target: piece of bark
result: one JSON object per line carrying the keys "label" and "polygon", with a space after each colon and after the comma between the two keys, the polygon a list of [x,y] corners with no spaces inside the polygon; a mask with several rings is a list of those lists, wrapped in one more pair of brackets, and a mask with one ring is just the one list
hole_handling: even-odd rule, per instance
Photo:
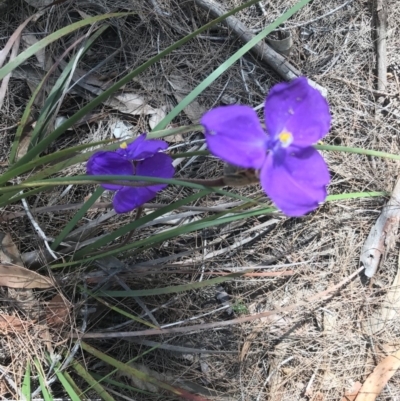
{"label": "piece of bark", "polygon": [[397,273],[383,300],[380,303],[379,308],[373,311],[362,321],[362,327],[365,333],[371,336],[382,331],[390,324],[396,324],[398,317],[398,312],[400,309],[400,253],[399,256]]}
{"label": "piece of bark", "polygon": [[383,209],[381,214],[372,228],[362,248],[361,253],[360,260],[365,269],[365,275],[370,278],[374,276],[381,262],[384,258],[386,254],[393,246],[396,240],[399,226],[400,216],[400,179],[398,179],[390,199],[387,204]]}
{"label": "piece of bark", "polygon": [[377,87],[379,91],[384,91],[387,85],[387,51],[386,47],[387,43],[387,7],[386,0],[374,0],[374,16],[376,33],[375,38],[376,42],[377,62],[377,74],[378,80]]}
{"label": "piece of bark", "polygon": [[[256,57],[276,71],[282,78],[288,81],[292,80],[302,75],[300,71],[288,62],[285,57],[274,50],[264,42],[260,41],[250,50]],[[235,16],[230,16],[223,21],[238,37],[242,42],[247,43],[256,36],[239,20]],[[213,0],[193,0],[197,5],[217,18],[223,15],[227,12],[220,4]],[[326,97],[327,95],[327,90],[309,79],[309,84],[317,89]]]}
{"label": "piece of bark", "polygon": [[400,351],[397,352],[384,358],[375,368],[374,370],[366,380],[361,388],[355,401],[374,401],[379,395],[388,382],[400,367]]}

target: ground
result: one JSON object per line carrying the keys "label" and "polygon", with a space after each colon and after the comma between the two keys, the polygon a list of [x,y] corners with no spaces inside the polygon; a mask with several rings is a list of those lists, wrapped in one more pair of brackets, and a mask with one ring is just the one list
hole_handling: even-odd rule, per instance
{"label": "ground", "polygon": [[[124,363],[157,344],[161,347],[141,356],[134,366],[160,379],[213,400],[341,400],[359,382],[363,383],[382,359],[398,349],[399,321],[385,315],[384,303],[398,272],[398,241],[388,248],[376,275],[370,281],[362,273],[346,281],[360,266],[360,252],[388,197],[382,196],[327,202],[310,215],[295,219],[272,213],[190,233],[137,253],[125,253],[74,269],[52,270],[60,285],[57,291],[45,295],[40,302],[49,301],[58,291],[73,307],[62,328],[50,329],[52,350],[60,353],[73,347],[69,335],[82,329],[84,321],[87,343]],[[375,3],[361,0],[313,0],[285,23],[283,32],[290,32],[293,42],[285,58],[296,69],[325,89],[333,118],[331,130],[322,143],[369,149],[398,154],[400,125],[399,84],[400,12],[396,0],[386,0],[388,18],[387,37],[387,85],[378,93]],[[116,11],[129,11],[133,14],[110,21],[111,27],[102,34],[78,66],[78,77],[96,67],[95,71],[74,87],[61,105],[58,115],[68,117],[96,94],[93,89],[117,79],[213,18],[212,12],[203,7],[213,1],[148,0],[103,0],[95,2],[62,1],[46,9],[23,30],[38,39],[84,17]],[[132,124],[133,135],[153,128],[152,114],[168,111],[243,45],[235,32],[221,23],[174,51],[126,85],[121,93],[135,93],[148,108],[129,113],[105,103],[99,107],[81,124],[68,131],[47,150],[48,154],[69,147],[114,137],[116,121]],[[215,81],[172,122],[174,127],[196,124],[205,111],[217,105],[239,103],[255,107],[262,104],[270,88],[284,78],[250,51]],[[33,56],[13,73],[0,115],[2,169],[6,169],[11,143],[26,103],[45,70],[85,31],[78,31],[46,47],[45,61]],[[349,153],[323,151],[332,179],[328,194],[383,191],[392,192],[398,177],[398,161]],[[147,289],[192,283],[251,268],[251,274],[221,284],[181,293],[113,300],[114,304],[159,326],[177,328],[164,335],[114,338],[110,333],[143,331],[145,326],[121,316],[93,299],[86,300],[81,294],[82,285],[108,281],[109,289]],[[34,217],[48,237],[56,237],[75,212],[66,206],[82,202],[97,187],[65,186],[28,198]],[[48,275],[45,247],[19,202],[2,209],[2,232],[10,234],[26,266]],[[77,251],[81,242],[113,232],[136,214],[118,216],[109,209],[111,193],[104,193],[98,205],[87,213],[67,239]],[[198,217],[213,213],[212,208],[228,208],[233,200],[214,193],[175,215],[136,231],[130,241],[147,238],[171,227],[184,226]],[[1,340],[0,364],[2,371],[20,384],[30,347],[25,334],[9,334]],[[264,0],[234,15],[253,34],[260,32],[296,2],[287,0],[279,2]],[[37,11],[38,1],[7,1],[0,16],[1,48],[20,24]],[[221,175],[224,165],[207,155],[175,162],[179,178],[213,178]],[[173,152],[201,150],[203,135],[195,131],[166,138]],[[113,377],[147,391],[146,395],[135,394],[133,400],[177,399],[122,374]],[[192,189],[170,186],[157,197],[156,204],[167,204],[194,193]],[[111,370],[89,354],[79,351],[75,356],[88,370],[104,375]],[[400,398],[400,374],[396,371],[377,399],[394,400]],[[29,335],[36,335],[35,355],[46,365],[44,353],[49,339],[34,330]],[[265,196],[257,184],[232,191],[248,197]],[[206,330],[179,331],[190,324],[216,323]],[[239,0],[218,0],[217,4],[228,10],[243,3]],[[83,164],[64,170],[61,175],[81,174],[86,170]],[[13,393],[8,380],[0,388],[6,400]],[[269,311],[278,312],[245,321],[239,319]],[[342,281],[344,286],[325,297],[324,292]],[[21,49],[28,47],[29,35],[22,36]],[[31,117],[34,122],[42,105],[38,102]],[[1,286],[3,298],[13,298],[6,288]],[[5,301],[2,312],[9,313],[10,303]],[[104,334],[99,339],[89,338],[93,332]],[[62,393],[62,389],[55,386],[52,391]]]}

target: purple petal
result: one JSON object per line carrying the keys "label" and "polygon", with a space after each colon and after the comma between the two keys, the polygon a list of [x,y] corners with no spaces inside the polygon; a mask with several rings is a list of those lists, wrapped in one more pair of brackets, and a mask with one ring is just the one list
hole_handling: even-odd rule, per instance
{"label": "purple petal", "polygon": [[[155,177],[166,178],[172,178],[175,172],[174,168],[172,164],[172,157],[162,153],[158,153],[151,157],[137,163],[136,171],[136,175],[143,176]],[[156,192],[161,190],[165,188],[168,184],[157,184],[146,187]]]}
{"label": "purple petal", "polygon": [[306,78],[300,77],[288,83],[280,83],[272,88],[265,102],[265,121],[268,133],[274,138],[284,131],[291,133],[293,137],[292,145],[303,147],[309,146],[315,143],[327,134],[330,128],[331,118],[327,101],[318,90],[310,86]]}
{"label": "purple petal", "polygon": [[261,126],[256,112],[248,106],[234,105],[229,106],[219,107],[209,111],[202,116],[201,123],[205,129],[205,135],[208,147],[211,153],[225,161],[234,165],[246,168],[261,168],[266,157],[266,150],[268,138]]}
{"label": "purple petal", "polygon": [[152,190],[147,187],[124,187],[116,193],[113,200],[113,204],[114,208],[117,213],[124,213],[129,212],[154,198],[157,192]]}
{"label": "purple petal", "polygon": [[[115,152],[105,151],[100,151],[91,156],[87,163],[87,175],[134,175],[134,168],[131,162],[122,158],[119,154]],[[117,190],[125,187],[124,186],[112,184],[101,184],[103,188],[111,190]]]}
{"label": "purple petal", "polygon": [[327,195],[326,186],[330,180],[329,172],[322,156],[313,147],[309,147],[300,150],[295,153],[286,151],[282,151],[279,155],[272,155],[268,157],[266,162],[261,171],[260,178],[261,184],[264,190],[271,199],[282,212],[289,216],[301,216],[317,208],[320,202],[324,201]]}
{"label": "purple petal", "polygon": [[127,146],[127,148],[121,148],[117,150],[117,154],[118,153],[130,160],[140,160],[145,159],[154,155],[161,150],[164,150],[168,148],[168,144],[162,140],[146,140],[146,134],[142,134]]}

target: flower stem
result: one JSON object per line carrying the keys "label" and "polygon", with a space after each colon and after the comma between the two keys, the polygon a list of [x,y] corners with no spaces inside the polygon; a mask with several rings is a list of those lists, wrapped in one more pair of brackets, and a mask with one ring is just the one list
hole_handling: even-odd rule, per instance
{"label": "flower stem", "polygon": [[358,148],[342,146],[328,145],[314,145],[314,148],[318,150],[335,151],[351,153],[360,154],[371,156],[379,157],[383,158],[387,158],[395,160],[400,160],[400,155],[397,155],[379,151],[363,149],[364,148]]}

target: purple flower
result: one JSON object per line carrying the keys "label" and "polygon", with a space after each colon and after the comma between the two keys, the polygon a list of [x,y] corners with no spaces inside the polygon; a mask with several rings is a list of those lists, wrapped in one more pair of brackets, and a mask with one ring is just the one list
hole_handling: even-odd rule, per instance
{"label": "purple flower", "polygon": [[[88,160],[87,167],[87,174],[92,175],[134,175],[165,178],[172,178],[174,174],[174,169],[172,165],[172,158],[164,153],[159,153],[160,150],[164,150],[168,147],[167,143],[161,140],[146,140],[146,134],[142,134],[134,141],[128,145],[125,142],[116,152],[108,151],[101,151],[96,153]],[[158,192],[165,188],[168,184],[157,184],[145,187],[133,187],[106,183],[101,186],[109,190],[116,191],[113,201],[114,210],[118,213],[123,213],[128,212],[138,207],[154,198]]]}
{"label": "purple flower", "polygon": [[236,105],[219,107],[209,111],[202,117],[201,122],[205,129],[205,136],[210,152],[228,163],[245,168],[253,168],[259,170],[262,188],[275,204],[288,216],[301,216],[317,208],[319,203],[324,201],[327,194],[326,187],[330,180],[328,169],[321,155],[311,146],[328,133],[331,119],[327,102],[319,91],[310,86],[306,78],[302,77],[287,83],[280,83],[272,88],[265,102],[264,114],[267,134],[263,129],[255,111],[248,106]]}

